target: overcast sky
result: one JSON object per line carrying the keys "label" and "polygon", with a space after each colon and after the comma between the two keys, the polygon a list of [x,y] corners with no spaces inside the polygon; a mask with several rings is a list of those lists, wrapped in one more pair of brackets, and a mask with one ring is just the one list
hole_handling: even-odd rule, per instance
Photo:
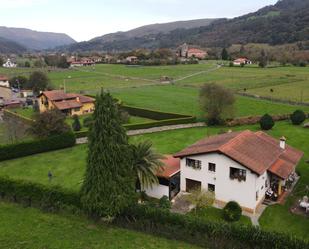
{"label": "overcast sky", "polygon": [[78,41],[88,40],[94,37],[113,32],[120,31],[124,31],[144,25],[148,24],[182,20],[187,20],[204,18],[233,17],[255,11],[260,8],[277,2],[277,0],[73,0],[0,0],[0,26],[17,27],[23,27],[41,31],[61,32],[66,33]]}

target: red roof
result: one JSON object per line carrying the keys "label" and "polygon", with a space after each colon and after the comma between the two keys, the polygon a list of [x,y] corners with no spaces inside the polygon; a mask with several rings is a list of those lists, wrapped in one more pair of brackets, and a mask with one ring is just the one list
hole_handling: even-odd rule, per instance
{"label": "red roof", "polygon": [[167,155],[164,157],[166,158],[161,161],[164,163],[164,167],[161,171],[157,172],[157,176],[160,177],[166,178],[167,179],[171,178],[171,177],[179,172],[180,172],[180,159],[178,158],[176,158],[171,155]]}
{"label": "red roof", "polygon": [[203,139],[174,155],[176,157],[181,157],[209,153],[221,153],[240,163],[241,164],[259,175],[263,174],[267,170],[276,175],[284,179],[286,179],[294,170],[299,161],[303,157],[303,152],[286,145],[286,149],[281,149],[279,145],[279,140],[275,139],[263,132],[254,132],[248,130],[241,132],[232,132]]}
{"label": "red roof", "polygon": [[0,81],[8,81],[9,80],[7,76],[1,75],[0,76]]}
{"label": "red roof", "polygon": [[190,48],[189,50],[188,48],[188,53],[205,53],[206,55],[206,51],[204,51],[200,49],[194,48]]}
{"label": "red roof", "polygon": [[47,97],[50,101],[56,101],[71,100],[79,98],[79,101],[82,103],[91,103],[95,101],[94,98],[93,98],[79,94],[69,93],[65,93],[64,91],[58,90],[54,90],[52,91],[45,91],[40,94],[40,96],[43,95]]}
{"label": "red roof", "polygon": [[57,108],[57,109],[61,110],[65,110],[70,109],[83,107],[81,106],[83,105],[75,100],[64,100],[66,101],[62,101],[54,102],[54,104]]}

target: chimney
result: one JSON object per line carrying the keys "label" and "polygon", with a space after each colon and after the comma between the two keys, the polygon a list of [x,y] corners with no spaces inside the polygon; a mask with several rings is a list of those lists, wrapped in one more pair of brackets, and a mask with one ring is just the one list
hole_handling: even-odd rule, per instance
{"label": "chimney", "polygon": [[77,97],[76,100],[78,102],[80,102],[80,97]]}
{"label": "chimney", "polygon": [[281,149],[285,149],[286,147],[286,139],[284,136],[280,138],[280,147]]}

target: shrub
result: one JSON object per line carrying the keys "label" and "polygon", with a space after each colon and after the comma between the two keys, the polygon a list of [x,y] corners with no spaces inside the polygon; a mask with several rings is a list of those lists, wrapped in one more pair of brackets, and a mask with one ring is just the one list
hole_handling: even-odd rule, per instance
{"label": "shrub", "polygon": [[59,135],[43,139],[36,140],[19,143],[15,144],[11,144],[0,146],[0,161],[31,155],[44,152],[61,149],[74,146],[76,141],[73,133],[70,132]]}
{"label": "shrub", "polygon": [[299,125],[304,122],[306,118],[306,114],[301,110],[297,110],[292,114],[291,114],[290,118],[293,124],[295,125]]}
{"label": "shrub", "polygon": [[272,129],[275,124],[274,120],[273,120],[272,116],[271,116],[267,114],[263,115],[265,116],[262,116],[259,123],[260,123],[260,126],[262,130],[268,130]]}
{"label": "shrub", "polygon": [[79,119],[80,118],[76,115],[73,116],[73,120],[72,127],[73,131],[80,131],[81,129],[81,125]]}
{"label": "shrub", "polygon": [[138,205],[127,209],[119,216],[114,220],[114,224],[127,228],[162,236],[170,239],[174,239],[188,242],[202,247],[213,248],[241,248],[272,249],[276,248],[285,249],[294,248],[303,249],[308,248],[308,242],[294,238],[294,236],[261,230],[259,227],[237,225],[233,224],[219,223],[208,221],[195,217],[172,213],[167,210],[157,208],[153,208],[146,205]]}
{"label": "shrub", "polygon": [[166,196],[164,196],[160,198],[159,203],[159,207],[165,209],[169,209],[171,208],[171,204],[168,197]]}
{"label": "shrub", "polygon": [[223,210],[223,216],[225,220],[235,222],[233,221],[237,221],[241,218],[242,210],[240,206],[237,202],[233,201],[231,201],[227,203]]}
{"label": "shrub", "polygon": [[87,117],[86,117],[83,122],[83,126],[89,128],[91,128],[89,127],[93,124],[94,120],[93,122],[93,117],[91,116]]}
{"label": "shrub", "polygon": [[50,211],[54,211],[60,209],[61,207],[68,206],[78,209],[81,207],[79,194],[76,192],[72,192],[68,190],[63,189],[60,187],[51,187],[36,183],[20,180],[15,180],[5,177],[0,177],[0,195],[2,199],[11,200],[15,202],[21,203],[27,206],[32,206],[39,207],[45,210]]}

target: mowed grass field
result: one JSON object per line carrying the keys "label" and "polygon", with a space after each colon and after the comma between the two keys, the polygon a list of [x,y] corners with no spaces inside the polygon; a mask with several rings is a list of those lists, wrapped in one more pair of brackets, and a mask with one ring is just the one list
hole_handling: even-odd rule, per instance
{"label": "mowed grass field", "polygon": [[[201,119],[204,116],[199,104],[199,90],[198,88],[170,85],[166,86],[153,86],[134,88],[112,91],[112,95],[122,100],[125,104],[130,105],[168,112],[173,112],[183,114],[189,114],[194,115]],[[265,113],[274,114],[285,114],[294,112],[297,109],[301,109],[309,113],[309,107],[306,106],[302,107],[285,104],[277,103],[240,96],[236,96],[235,113],[235,117],[240,117],[256,115],[264,115]]]}
{"label": "mowed grass field", "polygon": [[54,249],[84,249],[88,248],[105,249],[115,249],[121,248],[125,249],[146,248],[161,248],[166,249],[176,248],[180,249],[191,248],[199,248],[194,246],[174,240],[170,240],[142,233],[101,224],[96,224],[86,218],[70,215],[61,215],[44,213],[36,209],[26,208],[12,204],[0,202],[0,218],[1,222],[0,231],[0,248],[9,248],[16,249],[20,248],[27,249],[43,248]]}
{"label": "mowed grass field", "polygon": [[[0,175],[5,175],[17,179],[23,179],[48,185],[59,185],[65,188],[77,191],[79,190],[82,182],[85,169],[87,153],[87,145],[80,145],[72,148],[51,152],[36,155],[8,161],[0,162]],[[306,238],[309,232],[309,220],[304,217],[291,214],[289,210],[293,202],[305,194],[305,186],[309,184],[309,166],[305,162],[309,157],[309,142],[308,138],[309,134],[309,129],[302,128],[302,126],[294,126],[286,121],[276,123],[275,127],[268,133],[277,138],[285,135],[289,144],[303,151],[305,155],[297,169],[302,176],[294,192],[296,195],[291,195],[285,205],[279,205],[268,207],[260,220],[262,228],[272,230],[294,234],[299,237]],[[150,140],[158,152],[165,154],[172,154],[180,150],[202,138],[229,129],[222,127],[213,127],[209,128],[204,127],[170,131],[131,137],[130,141],[134,143],[145,140]],[[242,130],[249,129],[255,131],[260,130],[258,125],[236,127],[232,130]],[[48,176],[48,171],[52,172],[54,176],[53,180],[49,183]],[[208,214],[212,217],[218,217],[217,214]]]}
{"label": "mowed grass field", "polygon": [[[196,87],[206,83],[215,83],[223,85],[236,91],[245,91],[249,93],[276,98],[289,100],[309,102],[309,67],[296,67],[292,66],[280,67],[259,68],[257,65],[248,66],[243,68],[239,67],[232,67],[224,66],[217,69],[217,61],[205,61],[195,65],[157,66],[135,66],[102,64],[98,64],[93,67],[86,67],[64,70],[24,68],[20,68],[10,69],[0,68],[0,74],[11,76],[23,75],[28,76],[33,70],[41,70],[47,73],[54,88],[59,89],[66,86],[67,91],[72,92],[96,93],[102,88],[113,90],[131,88],[141,87],[151,85],[162,85],[159,78],[166,76],[174,80],[175,86],[192,86]],[[270,89],[274,90],[272,93]]]}

